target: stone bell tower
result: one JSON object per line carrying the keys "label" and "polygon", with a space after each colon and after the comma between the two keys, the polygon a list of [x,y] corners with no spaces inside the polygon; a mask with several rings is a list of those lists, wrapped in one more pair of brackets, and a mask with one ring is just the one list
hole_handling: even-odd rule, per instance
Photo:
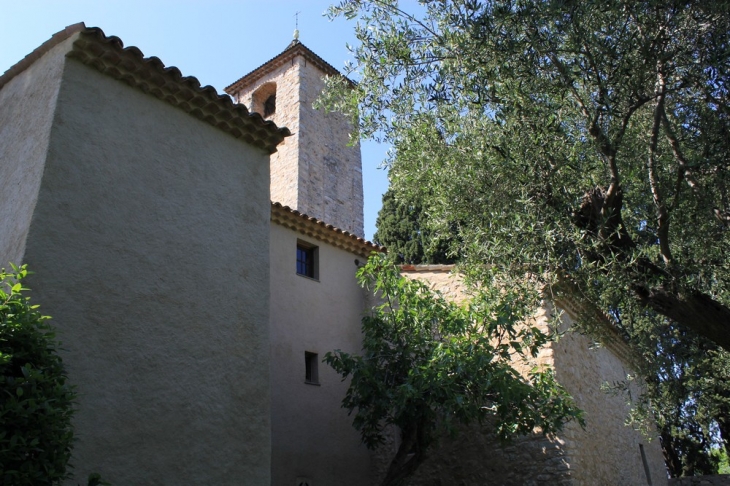
{"label": "stone bell tower", "polygon": [[288,127],[292,134],[277,147],[278,151],[271,156],[271,199],[284,205],[358,236],[363,236],[363,198],[361,153],[359,146],[348,146],[349,123],[344,115],[315,110],[312,105],[324,87],[323,76],[343,76],[338,71],[295,38],[283,52],[224,89],[236,102],[241,103],[281,127]]}

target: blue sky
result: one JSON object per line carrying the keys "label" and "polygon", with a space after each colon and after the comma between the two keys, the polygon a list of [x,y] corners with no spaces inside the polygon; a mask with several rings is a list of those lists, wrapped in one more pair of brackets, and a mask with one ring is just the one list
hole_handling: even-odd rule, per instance
{"label": "blue sky", "polygon": [[[106,34],[118,36],[126,46],[138,46],[146,56],[157,56],[168,66],[177,66],[183,74],[197,77],[203,85],[211,85],[219,91],[253,69],[281,52],[290,43],[295,25],[295,13],[299,12],[300,40],[336,68],[341,69],[350,56],[345,44],[354,44],[354,22],[339,18],[331,22],[322,15],[332,0],[146,0],[0,0],[0,74],[65,26],[80,22],[103,29]],[[378,167],[384,158],[387,147],[365,142],[363,146],[363,169],[365,196],[365,237],[372,240],[382,194],[387,188],[387,173]]]}

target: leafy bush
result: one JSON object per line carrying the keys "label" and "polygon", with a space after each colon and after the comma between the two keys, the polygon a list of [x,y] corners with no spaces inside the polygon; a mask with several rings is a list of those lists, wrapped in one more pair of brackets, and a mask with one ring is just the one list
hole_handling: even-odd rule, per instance
{"label": "leafy bush", "polygon": [[47,316],[41,315],[26,295],[28,289],[22,286],[22,279],[29,274],[25,266],[20,268],[13,266],[13,272],[0,271],[0,470],[0,483],[19,486],[57,484],[69,477],[67,467],[70,457],[73,438],[71,423],[75,394],[71,386],[67,384],[67,377],[61,359],[56,352],[56,340]]}
{"label": "leafy bush", "polygon": [[716,462],[718,467],[717,474],[730,475],[730,463],[727,451],[723,448],[718,448],[713,451],[712,455]]}
{"label": "leafy bush", "polygon": [[552,433],[561,429],[565,421],[574,420],[583,425],[583,415],[563,387],[556,382],[552,370],[544,367],[533,369],[523,377],[513,366],[527,364],[529,357],[534,357],[549,338],[539,328],[523,325],[533,310],[524,304],[523,294],[508,287],[484,286],[461,305],[451,303],[420,281],[403,277],[383,254],[374,254],[357,273],[360,284],[375,292],[381,303],[362,319],[363,347],[361,355],[336,350],[325,355],[325,362],[345,379],[352,378],[341,405],[355,415],[353,425],[368,448],[375,449],[385,442],[386,427],[394,424],[400,430],[401,442],[380,486],[398,485],[416,470],[425,459],[428,451],[444,433],[457,433],[457,424],[491,423],[496,436],[505,441],[515,436],[530,434],[538,427],[545,433]]}

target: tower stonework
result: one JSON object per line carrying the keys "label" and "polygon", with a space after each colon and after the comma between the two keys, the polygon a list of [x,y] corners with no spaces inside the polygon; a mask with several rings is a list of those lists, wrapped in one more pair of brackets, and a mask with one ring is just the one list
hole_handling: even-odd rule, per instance
{"label": "tower stonework", "polygon": [[362,165],[359,145],[349,147],[350,124],[344,115],[315,110],[312,105],[324,87],[323,76],[342,76],[338,71],[296,39],[282,53],[229,86],[224,90],[236,100],[280,126],[286,126],[293,134],[279,145],[277,152],[271,156],[271,199],[358,236],[363,236],[363,202]]}

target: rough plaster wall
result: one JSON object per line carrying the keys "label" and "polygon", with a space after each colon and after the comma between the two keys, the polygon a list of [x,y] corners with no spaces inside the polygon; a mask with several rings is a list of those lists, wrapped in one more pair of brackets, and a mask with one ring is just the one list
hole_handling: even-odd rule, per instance
{"label": "rough plaster wall", "polygon": [[[576,485],[593,485],[599,477],[602,484],[621,485],[639,485],[647,483],[640,452],[639,443],[643,445],[650,467],[651,478],[654,485],[666,485],[666,472],[657,436],[651,442],[640,434],[624,424],[628,414],[627,398],[623,395],[615,396],[601,390],[601,384],[624,381],[629,373],[634,374],[613,352],[606,348],[591,348],[591,341],[585,336],[575,333],[569,333],[553,345],[553,356],[557,379],[575,399],[578,406],[585,412],[586,427],[584,431],[576,424],[569,424],[562,436],[572,459],[571,472]],[[565,313],[562,318],[568,327],[572,324],[570,317]]]}
{"label": "rough plaster wall", "polygon": [[19,264],[23,257],[28,229],[36,202],[45,163],[49,137],[64,63],[64,54],[76,36],[57,45],[27,69],[16,76],[0,90],[0,267],[8,267],[9,262]]}
{"label": "rough plaster wall", "polygon": [[[297,477],[308,478],[313,486],[370,485],[370,463],[368,451],[360,442],[359,435],[351,425],[352,419],[340,405],[348,385],[325,363],[318,364],[320,386],[305,384],[305,351],[317,353],[320,362],[328,351],[339,349],[348,352],[359,352],[361,344],[360,324],[365,298],[355,279],[355,255],[272,223],[271,228],[271,348],[272,430],[272,486],[295,486]],[[315,280],[296,274],[296,247],[298,238],[318,246],[319,278]]]}
{"label": "rough plaster wall", "polygon": [[245,88],[234,95],[235,100],[250,109],[254,108],[252,99],[254,93],[259,87],[269,83],[276,83],[276,111],[269,119],[273,121],[280,127],[288,127],[292,135],[286,138],[277,148],[277,152],[271,155],[270,161],[271,181],[271,200],[298,210],[299,166],[299,84],[297,80],[299,76],[299,65],[295,63],[288,63],[261,78],[254,84]]}
{"label": "rough plaster wall", "polygon": [[72,60],[67,60],[50,138],[49,155],[28,239],[25,261],[37,272],[29,282],[41,307],[54,318],[71,382],[78,386],[78,410],[74,422],[77,439],[72,460],[78,484],[93,470],[115,485],[168,485],[175,484],[270,485],[268,238],[269,215],[267,155],[165,103]]}
{"label": "rough plaster wall", "polygon": [[300,166],[302,170],[300,177],[299,203],[306,213],[321,219],[327,223],[360,236],[364,236],[363,223],[363,197],[361,153],[359,145],[348,146],[350,126],[344,115],[314,109],[312,105],[324,88],[323,72],[299,56],[301,82],[300,89]]}

